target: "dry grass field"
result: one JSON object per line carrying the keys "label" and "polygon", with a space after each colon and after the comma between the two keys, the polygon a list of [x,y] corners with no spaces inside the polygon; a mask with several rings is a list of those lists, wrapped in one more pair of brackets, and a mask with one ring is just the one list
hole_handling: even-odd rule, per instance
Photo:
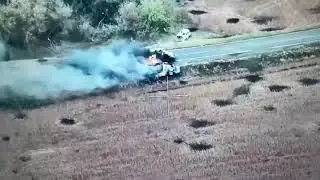
{"label": "dry grass field", "polygon": [[189,1],[186,8],[192,14],[191,16],[196,27],[204,30],[223,31],[226,33],[231,35],[236,34],[248,33],[260,31],[268,31],[280,29],[297,26],[304,26],[306,25],[320,22],[320,0],[314,0],[303,1],[299,0],[266,0],[196,0],[192,1]]}
{"label": "dry grass field", "polygon": [[[71,101],[36,109],[16,111],[4,110],[0,112],[1,125],[0,130],[0,172],[2,176],[28,176],[38,180],[51,179],[91,180],[120,179],[219,179],[223,180],[236,179],[253,180],[262,179],[315,180],[320,179],[320,65],[291,69],[287,67],[270,68],[260,77],[219,81],[212,83],[170,90],[170,102],[166,97],[166,92],[142,93],[141,89],[130,89],[112,94]],[[301,63],[319,62],[318,58]],[[276,71],[282,68],[286,71]]]}

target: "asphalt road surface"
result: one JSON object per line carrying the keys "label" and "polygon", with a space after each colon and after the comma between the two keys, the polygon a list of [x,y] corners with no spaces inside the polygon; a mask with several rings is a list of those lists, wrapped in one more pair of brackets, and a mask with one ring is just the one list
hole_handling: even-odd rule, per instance
{"label": "asphalt road surface", "polygon": [[[240,58],[257,54],[279,50],[290,47],[296,47],[316,42],[320,42],[320,29],[313,29],[309,30],[296,32],[271,36],[238,41],[227,43],[219,44],[197,47],[185,48],[173,50],[176,55],[177,59],[177,63],[182,66],[187,64],[194,63],[211,60],[211,61],[225,59],[236,56]],[[0,67],[4,68],[9,65],[10,66],[21,66],[26,67],[30,61],[35,61],[38,59],[30,59],[28,60],[21,60],[5,62],[1,63]],[[49,63],[57,61],[58,58],[53,57],[51,58],[46,58],[49,62]]]}
{"label": "asphalt road surface", "polygon": [[178,63],[182,65],[192,63],[211,60],[222,59],[226,59],[231,57],[237,55],[237,57],[244,57],[267,52],[271,52],[276,50],[280,50],[284,48],[300,46],[316,42],[320,42],[320,29],[309,30],[285,34],[281,34],[272,36],[251,39],[245,40],[241,40],[234,42],[227,43],[215,45],[211,45],[202,47],[196,47],[179,49],[174,51],[178,59]]}

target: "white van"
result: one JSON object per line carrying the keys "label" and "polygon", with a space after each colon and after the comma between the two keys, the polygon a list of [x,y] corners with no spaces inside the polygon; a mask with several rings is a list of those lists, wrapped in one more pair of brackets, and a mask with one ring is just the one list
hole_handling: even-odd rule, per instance
{"label": "white van", "polygon": [[183,29],[176,35],[178,36],[176,36],[178,41],[184,41],[188,40],[191,36],[191,33],[189,29]]}

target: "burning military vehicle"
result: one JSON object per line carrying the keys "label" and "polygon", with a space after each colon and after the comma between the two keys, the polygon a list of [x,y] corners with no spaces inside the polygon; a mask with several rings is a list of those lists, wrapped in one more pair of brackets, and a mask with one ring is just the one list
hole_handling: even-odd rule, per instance
{"label": "burning military vehicle", "polygon": [[155,73],[155,78],[162,78],[168,76],[172,76],[180,74],[180,67],[176,65],[175,64],[176,58],[174,54],[170,52],[160,49],[151,50],[149,49],[144,49],[142,53],[142,54],[137,53],[134,55],[139,56],[143,56],[144,58],[144,62],[146,65],[154,67],[156,74]]}

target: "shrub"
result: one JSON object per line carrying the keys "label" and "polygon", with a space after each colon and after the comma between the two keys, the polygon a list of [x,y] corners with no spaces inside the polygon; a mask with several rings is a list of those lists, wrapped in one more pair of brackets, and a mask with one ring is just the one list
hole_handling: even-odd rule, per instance
{"label": "shrub", "polygon": [[83,41],[83,40],[92,42],[96,43],[100,43],[102,41],[108,40],[119,31],[115,17],[118,13],[118,9],[123,2],[128,0],[63,0],[72,7],[73,11],[73,21],[74,27],[70,33],[69,31],[69,41],[74,39]]}
{"label": "shrub", "polygon": [[129,36],[140,39],[154,38],[161,34],[166,34],[172,32],[174,28],[175,28],[184,23],[187,19],[184,12],[178,6],[174,0],[141,0],[140,2],[134,1],[129,1],[122,4],[119,9],[119,15],[117,18],[117,22],[120,30],[124,35]]}
{"label": "shrub", "polygon": [[80,34],[80,36],[82,36],[87,40],[91,41],[92,42],[101,43],[99,42],[104,41],[109,39],[118,31],[118,27],[119,26],[100,23],[99,23],[97,27],[94,27],[88,18],[80,17],[79,23],[77,27]]}
{"label": "shrub", "polygon": [[111,24],[113,25],[116,23],[115,18],[116,15],[120,6],[123,2],[127,1],[129,0],[63,0],[72,7],[75,16],[84,16],[90,23],[93,27],[97,27],[99,23],[107,24]]}
{"label": "shrub", "polygon": [[7,44],[17,47],[25,48],[29,45],[34,45],[39,42],[44,42],[48,43],[48,37],[52,40],[63,39],[71,41],[78,41],[87,40],[98,43],[102,41],[108,40],[112,37],[118,35],[143,40],[158,38],[162,34],[170,33],[188,20],[186,15],[174,0],[11,0],[0,4],[0,40]]}
{"label": "shrub", "polygon": [[40,39],[46,39],[50,36],[54,36],[62,31],[64,27],[68,27],[65,24],[72,14],[72,10],[68,5],[64,4],[62,0],[11,0],[4,5],[0,5],[0,30],[1,38],[6,41],[10,44],[15,46],[19,46],[26,47],[28,43],[33,43]]}

